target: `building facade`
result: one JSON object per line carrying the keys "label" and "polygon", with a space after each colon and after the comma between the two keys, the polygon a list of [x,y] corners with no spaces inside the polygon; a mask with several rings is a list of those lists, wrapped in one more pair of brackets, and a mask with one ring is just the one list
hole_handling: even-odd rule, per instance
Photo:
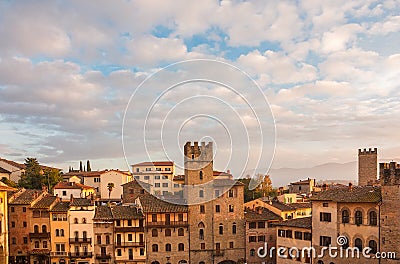
{"label": "building facade", "polygon": [[378,152],[377,148],[372,149],[371,148],[367,149],[359,149],[358,152],[358,185],[360,186],[364,186],[370,184],[370,185],[374,183],[377,179],[378,161],[377,162],[378,156]]}

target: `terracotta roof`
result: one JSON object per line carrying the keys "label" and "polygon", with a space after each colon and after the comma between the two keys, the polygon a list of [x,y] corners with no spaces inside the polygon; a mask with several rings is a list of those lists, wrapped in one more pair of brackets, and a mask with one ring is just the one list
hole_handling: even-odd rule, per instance
{"label": "terracotta roof", "polygon": [[134,166],[170,166],[174,165],[174,162],[172,161],[156,161],[152,162],[143,162],[131,165]]}
{"label": "terracotta roof", "polygon": [[13,196],[9,197],[11,198],[11,201],[8,203],[10,204],[19,205],[29,205],[37,198],[45,192],[46,191],[40,190],[36,190],[28,189],[26,190],[22,190],[21,193],[16,193],[14,194],[18,197],[14,198],[12,198]]}
{"label": "terracotta roof", "polygon": [[1,167],[0,168],[0,173],[11,173],[11,171],[9,171]]}
{"label": "terracotta roof", "polygon": [[296,209],[288,204],[285,204],[278,201],[272,201],[272,206],[282,211],[292,211]]}
{"label": "terracotta roof", "polygon": [[291,203],[288,205],[296,209],[307,208],[311,208],[311,203],[309,202],[303,202],[299,203]]}
{"label": "terracotta roof", "polygon": [[334,188],[319,192],[319,193],[311,197],[311,200],[316,201],[332,201],[336,202],[357,203],[375,203],[380,202],[382,198],[381,195],[381,191],[380,187],[366,186],[353,186],[352,188],[348,187],[340,187]]}
{"label": "terracotta roof", "polygon": [[143,195],[139,197],[140,202],[143,208],[143,212],[148,213],[154,213],[173,212],[188,212],[188,206],[184,205],[174,204],[164,201],[153,196],[154,195],[146,194],[148,195]]}
{"label": "terracotta roof", "polygon": [[213,181],[213,185],[217,187],[230,186],[243,186],[245,185],[241,182],[236,180],[228,179],[214,179]]}
{"label": "terracotta roof", "polygon": [[253,210],[249,208],[245,208],[245,220],[248,221],[261,221],[278,220],[282,220],[282,218],[278,215],[274,213],[266,208],[260,207],[258,207]]}
{"label": "terracotta roof", "polygon": [[110,207],[106,206],[97,206],[95,212],[94,220],[112,220],[113,218],[112,212]]}
{"label": "terracotta roof", "polygon": [[111,208],[112,214],[112,215],[114,219],[141,219],[144,217],[142,213],[138,212],[137,208],[133,206],[115,206]]}
{"label": "terracotta roof", "polygon": [[73,198],[70,204],[70,206],[90,206],[94,205],[93,201],[89,199],[83,198]]}
{"label": "terracotta roof", "polygon": [[59,202],[53,206],[53,208],[49,211],[56,212],[67,212],[69,209],[70,202],[65,202],[61,201]]}
{"label": "terracotta roof", "polygon": [[56,184],[53,189],[78,189],[82,190],[87,189],[94,189],[93,187],[81,184],[82,183],[68,182],[60,182]]}
{"label": "terracotta roof", "polygon": [[292,219],[275,223],[273,223],[273,225],[278,226],[295,227],[300,228],[311,229],[312,225],[312,217],[303,217],[305,218],[300,218]]}
{"label": "terracotta roof", "polygon": [[185,175],[175,175],[173,179],[174,181],[179,180],[184,180],[185,179]]}
{"label": "terracotta roof", "polygon": [[77,172],[71,172],[65,173],[61,176],[66,177],[70,177],[74,176],[83,177],[97,177],[104,173],[108,171],[109,170],[104,170],[100,171],[93,171],[87,172],[89,171]]}
{"label": "terracotta roof", "polygon": [[305,179],[307,180],[302,180],[295,182],[289,183],[292,185],[300,185],[309,184],[312,179]]}
{"label": "terracotta roof", "polygon": [[15,191],[18,189],[9,186],[4,183],[0,181],[0,191]]}
{"label": "terracotta roof", "polygon": [[48,208],[56,201],[57,197],[49,194],[48,194],[42,198],[37,202],[33,205],[32,204],[31,208],[41,209],[45,209]]}

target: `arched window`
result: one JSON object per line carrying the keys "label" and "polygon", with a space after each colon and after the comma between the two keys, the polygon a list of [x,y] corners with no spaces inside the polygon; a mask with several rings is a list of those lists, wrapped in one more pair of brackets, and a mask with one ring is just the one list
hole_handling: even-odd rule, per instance
{"label": "arched window", "polygon": [[223,233],[223,224],[221,224],[223,223],[219,224],[219,234],[222,235]]}
{"label": "arched window", "polygon": [[55,232],[56,237],[59,237],[60,235],[60,230],[58,229],[56,229]]}
{"label": "arched window", "polygon": [[203,180],[203,171],[201,171],[200,170],[199,175],[200,180]]}
{"label": "arched window", "polygon": [[42,225],[42,233],[47,233],[47,226],[46,225]]}
{"label": "arched window", "polygon": [[39,241],[35,241],[35,245],[34,243],[35,247],[35,248],[39,248],[40,246],[40,245]]}
{"label": "arched window", "polygon": [[198,225],[199,228],[205,228],[205,226],[203,222],[200,222]]}
{"label": "arched window", "polygon": [[342,223],[349,223],[349,211],[345,209],[345,210],[342,211]]}
{"label": "arched window", "polygon": [[76,231],[74,233],[74,238],[78,239],[77,238],[79,237],[79,233],[80,232]]}
{"label": "arched window", "polygon": [[369,224],[372,226],[377,226],[377,213],[374,211],[370,211],[369,216]]}
{"label": "arched window", "polygon": [[152,229],[152,237],[158,237],[158,233],[157,229]]}
{"label": "arched window", "polygon": [[318,260],[317,264],[324,264],[324,262],[322,260]]}
{"label": "arched window", "polygon": [[204,261],[200,261],[199,264],[205,264],[205,262]]}
{"label": "arched window", "polygon": [[110,243],[110,236],[108,235],[106,235],[106,244],[109,245]]}
{"label": "arched window", "polygon": [[82,223],[86,224],[84,223],[86,223],[86,218],[82,218]]}
{"label": "arched window", "polygon": [[74,218],[74,224],[78,224],[78,218]]}
{"label": "arched window", "polygon": [[255,256],[255,249],[251,249],[250,252],[250,256]]}
{"label": "arched window", "polygon": [[158,252],[158,244],[153,244],[152,247],[152,252]]}
{"label": "arched window", "polygon": [[165,229],[165,236],[171,236],[171,229]]}
{"label": "arched window", "polygon": [[184,244],[183,243],[179,243],[178,246],[178,251],[184,251]]}
{"label": "arched window", "polygon": [[43,241],[43,248],[47,248],[48,244],[47,245],[47,241]]}
{"label": "arched window", "polygon": [[362,212],[358,210],[355,212],[355,224],[357,225],[361,225],[363,221],[363,219]]}
{"label": "arched window", "polygon": [[202,228],[200,229],[199,230],[199,238],[200,240],[204,240],[204,229]]}
{"label": "arched window", "polygon": [[34,233],[39,233],[39,226],[38,225],[34,225]]}
{"label": "arched window", "polygon": [[340,246],[344,249],[347,249],[349,246],[349,238],[348,240],[347,236],[343,236],[347,239],[344,240],[345,243],[342,245]]}
{"label": "arched window", "polygon": [[237,230],[237,228],[236,223],[233,223],[232,228],[232,234],[236,234]]}
{"label": "arched window", "polygon": [[178,231],[178,236],[184,236],[184,229],[183,228],[179,228]]}
{"label": "arched window", "polygon": [[376,254],[377,252],[377,242],[374,240],[370,240],[369,242],[369,246],[371,249],[370,253],[372,254]]}
{"label": "arched window", "polygon": [[64,237],[65,233],[64,235],[64,229],[60,229],[60,236],[63,237]]}
{"label": "arched window", "polygon": [[355,247],[359,249],[360,252],[362,252],[363,248],[362,244],[362,240],[360,238],[356,238],[355,241]]}
{"label": "arched window", "polygon": [[165,251],[170,252],[172,247],[171,248],[171,244],[166,244],[165,247]]}
{"label": "arched window", "polygon": [[86,239],[87,237],[87,231],[83,231],[83,239]]}

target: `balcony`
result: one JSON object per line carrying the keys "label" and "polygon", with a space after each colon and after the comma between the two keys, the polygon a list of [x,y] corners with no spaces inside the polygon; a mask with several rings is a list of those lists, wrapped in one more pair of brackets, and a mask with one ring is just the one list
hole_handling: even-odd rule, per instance
{"label": "balcony", "polygon": [[115,227],[115,232],[144,232],[144,227]]}
{"label": "balcony", "polygon": [[223,256],[224,255],[224,251],[222,250],[213,250],[213,254],[212,252],[213,256]]}
{"label": "balcony", "polygon": [[70,255],[71,258],[92,258],[93,254],[92,252],[71,252]]}
{"label": "balcony", "polygon": [[49,254],[53,257],[64,257],[68,256],[68,253],[64,251],[59,251],[55,252],[52,252]]}
{"label": "balcony", "polygon": [[184,227],[188,226],[188,221],[159,221],[157,222],[149,222],[147,223],[147,227]]}
{"label": "balcony", "polygon": [[29,238],[32,239],[46,239],[50,238],[50,232],[46,232],[42,233],[34,232],[36,233],[29,233]]}
{"label": "balcony", "polygon": [[143,242],[118,242],[114,245],[117,247],[144,247],[145,245],[145,243]]}
{"label": "balcony", "polygon": [[111,259],[111,254],[96,254],[96,259]]}
{"label": "balcony", "polygon": [[76,243],[91,243],[91,238],[71,238],[70,237],[69,242],[73,244]]}

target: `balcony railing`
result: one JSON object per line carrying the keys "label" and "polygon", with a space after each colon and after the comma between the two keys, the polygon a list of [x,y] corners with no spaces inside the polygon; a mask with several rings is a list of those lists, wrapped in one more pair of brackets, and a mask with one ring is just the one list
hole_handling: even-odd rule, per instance
{"label": "balcony railing", "polygon": [[118,242],[114,245],[117,247],[144,247],[145,243],[143,242]]}
{"label": "balcony railing", "polygon": [[115,232],[144,232],[144,227],[115,227]]}
{"label": "balcony railing", "polygon": [[92,258],[93,254],[92,252],[71,252],[70,255],[71,258]]}
{"label": "balcony railing", "polygon": [[111,259],[111,254],[96,254],[96,259]]}
{"label": "balcony railing", "polygon": [[70,238],[69,241],[71,243],[91,243],[91,238]]}
{"label": "balcony railing", "polygon": [[47,239],[45,238],[50,238],[50,232],[46,232],[42,233],[35,232],[33,233],[29,233],[29,238],[41,239],[42,238]]}
{"label": "balcony railing", "polygon": [[68,253],[64,251],[58,251],[54,252],[51,252],[50,255],[55,257],[59,257],[68,256]]}
{"label": "balcony railing", "polygon": [[213,256],[223,256],[224,255],[224,251],[222,250],[213,250]]}
{"label": "balcony railing", "polygon": [[155,222],[148,222],[147,225],[149,227],[159,227],[163,226],[172,227],[183,227],[188,226],[188,221],[159,221]]}

